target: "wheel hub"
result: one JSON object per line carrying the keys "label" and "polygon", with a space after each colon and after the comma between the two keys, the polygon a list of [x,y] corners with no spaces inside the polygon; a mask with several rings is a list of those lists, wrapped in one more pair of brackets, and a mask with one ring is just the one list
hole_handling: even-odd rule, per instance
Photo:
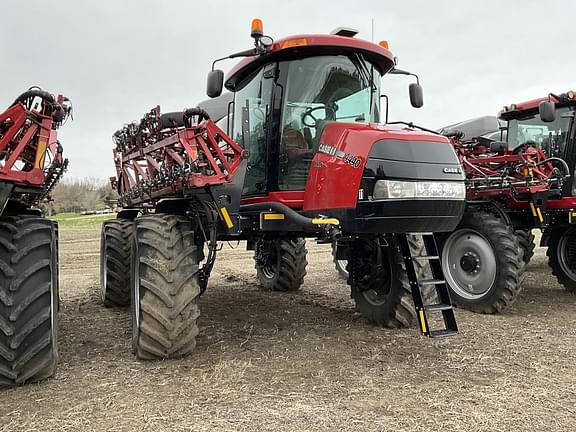
{"label": "wheel hub", "polygon": [[480,258],[476,253],[472,252],[466,252],[462,257],[460,261],[460,265],[463,270],[468,273],[475,274],[479,272],[481,267],[480,264]]}
{"label": "wheel hub", "polygon": [[349,267],[351,271],[351,276],[355,282],[356,289],[361,292],[366,301],[374,306],[382,306],[386,301],[391,289],[392,277],[392,264],[387,253],[382,253],[381,257],[382,263],[377,260],[378,252],[372,249],[362,249],[353,254]]}

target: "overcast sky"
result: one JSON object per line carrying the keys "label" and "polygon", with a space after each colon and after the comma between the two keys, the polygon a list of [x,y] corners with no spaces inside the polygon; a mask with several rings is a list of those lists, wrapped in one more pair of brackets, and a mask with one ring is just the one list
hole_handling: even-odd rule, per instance
{"label": "overcast sky", "polygon": [[[70,162],[69,177],[91,176],[105,178],[115,174],[111,156],[111,134],[125,123],[139,118],[154,105],[160,104],[164,112],[193,106],[205,98],[205,80],[213,59],[252,47],[249,31],[251,19],[256,16],[263,20],[265,33],[275,38],[304,33],[327,33],[340,25],[360,29],[359,37],[371,40],[371,20],[374,19],[374,40],[388,39],[391,51],[399,58],[399,67],[419,74],[424,89],[425,105],[421,110],[411,109],[408,99],[409,78],[398,76],[383,78],[382,90],[391,96],[391,119],[414,121],[433,129],[476,116],[496,113],[503,105],[575,88],[576,59],[572,54],[575,33],[576,2],[557,0],[409,1],[405,0],[323,1],[276,1],[239,0],[184,1],[27,0],[10,2],[2,6],[0,13],[0,110],[6,108],[18,94],[35,84],[51,92],[66,94],[74,103],[74,119],[61,130],[60,138]],[[226,71],[234,64],[232,60],[221,65]]]}

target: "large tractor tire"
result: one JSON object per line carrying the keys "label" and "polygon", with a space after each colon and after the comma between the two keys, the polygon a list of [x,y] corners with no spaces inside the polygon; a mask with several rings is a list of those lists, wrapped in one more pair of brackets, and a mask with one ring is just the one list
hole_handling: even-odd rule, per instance
{"label": "large tractor tire", "polygon": [[442,266],[453,303],[458,307],[476,312],[489,314],[498,313],[514,303],[522,291],[526,266],[524,260],[525,251],[520,247],[519,240],[512,227],[490,213],[479,211],[466,213],[456,230],[442,238],[441,244]]}
{"label": "large tractor tire", "polygon": [[287,292],[298,291],[302,286],[306,273],[307,259],[306,261],[307,251],[304,238],[295,238],[293,239],[265,240],[261,240],[257,243],[255,253],[255,267],[257,271],[257,279],[261,286],[272,291]]}
{"label": "large tractor tire", "polygon": [[58,294],[56,230],[53,222],[44,218],[28,216],[0,217],[0,385],[8,386],[36,382],[51,377],[55,374],[58,359],[57,342],[57,324]]}
{"label": "large tractor tire", "polygon": [[348,264],[348,260],[344,259],[338,259],[337,256],[337,242],[333,242],[332,245],[332,254],[334,265],[335,267],[342,279],[347,280],[349,275],[348,269],[347,268]]}
{"label": "large tractor tire", "polygon": [[518,239],[520,246],[523,251],[523,259],[526,265],[530,262],[531,258],[534,256],[535,246],[535,238],[531,230],[516,230],[515,233]]}
{"label": "large tractor tire", "polygon": [[195,347],[198,331],[197,320],[200,314],[198,303],[198,299],[201,292],[199,284],[199,263],[202,258],[202,246],[196,244],[195,234],[188,218],[165,214],[155,214],[136,218],[136,230],[132,243],[131,275],[133,340],[133,350],[138,358],[148,360],[182,357],[192,352]]}
{"label": "large tractor tire", "polygon": [[130,269],[132,241],[134,234],[134,221],[125,219],[115,219],[102,224],[101,239],[100,266],[100,288],[101,299],[104,305],[109,306],[129,306],[131,301],[130,282]]}
{"label": "large tractor tire", "polygon": [[[353,246],[348,266],[350,273],[348,280],[351,290],[351,296],[356,305],[356,309],[371,322],[379,326],[390,328],[397,328],[408,327],[417,321],[410,286],[401,252],[393,246],[383,249],[376,240],[357,240]],[[408,239],[414,255],[424,255],[424,244],[420,236],[409,235]],[[426,267],[415,261],[417,274],[420,279],[425,279]],[[427,293],[422,293],[425,298],[429,298]]]}
{"label": "large tractor tire", "polygon": [[553,275],[557,278],[558,282],[568,291],[572,293],[576,293],[576,227],[557,229],[553,230],[548,241],[548,250],[547,248],[548,263],[552,270]]}

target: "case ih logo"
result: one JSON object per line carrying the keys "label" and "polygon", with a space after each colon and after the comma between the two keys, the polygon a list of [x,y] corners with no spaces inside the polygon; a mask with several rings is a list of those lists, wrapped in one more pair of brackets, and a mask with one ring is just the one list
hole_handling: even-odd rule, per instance
{"label": "case ih logo", "polygon": [[462,172],[461,168],[459,167],[447,167],[443,168],[443,173],[450,174],[461,174]]}
{"label": "case ih logo", "polygon": [[359,168],[362,162],[360,158],[344,152],[330,145],[324,144],[320,144],[318,151],[319,153],[323,153],[328,155],[337,157],[350,165],[355,168]]}

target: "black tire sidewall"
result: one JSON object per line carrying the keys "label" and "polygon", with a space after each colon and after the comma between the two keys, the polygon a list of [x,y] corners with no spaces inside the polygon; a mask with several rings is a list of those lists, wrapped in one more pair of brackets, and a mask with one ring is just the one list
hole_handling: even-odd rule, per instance
{"label": "black tire sidewall", "polygon": [[362,314],[367,315],[371,315],[375,317],[388,316],[396,309],[398,295],[404,291],[402,284],[398,277],[399,270],[395,264],[389,250],[387,253],[382,253],[382,267],[386,266],[389,273],[389,275],[386,280],[388,284],[389,289],[385,299],[381,304],[374,304],[367,299],[365,294],[368,290],[361,291],[352,287],[351,291],[351,295],[355,302],[357,307]]}
{"label": "black tire sidewall", "polygon": [[[387,246],[381,253],[382,260],[386,260],[386,265],[389,270],[388,276],[385,280],[389,288],[388,293],[381,304],[374,304],[367,299],[364,292],[371,289],[376,284],[381,283],[382,276],[375,271],[369,275],[369,279],[361,282],[356,278],[363,276],[356,266],[360,265],[361,269],[367,266],[374,269],[378,262],[373,256],[378,256],[378,242],[373,239],[365,239],[361,249],[356,249],[351,254],[351,261],[347,267],[351,272],[347,282],[351,289],[351,296],[355,303],[357,310],[371,322],[379,326],[390,328],[398,328],[411,326],[415,322],[416,314],[412,299],[411,291],[405,270],[402,255],[395,245]],[[361,243],[357,243],[354,248],[358,247]],[[369,286],[361,286],[366,282]]]}
{"label": "black tire sidewall", "polygon": [[569,292],[576,293],[576,280],[569,275],[564,269],[560,261],[560,248],[563,237],[574,236],[576,235],[576,227],[565,227],[563,228],[558,228],[553,230],[548,241],[547,255],[548,257],[548,264],[551,269],[553,274],[561,285]]}
{"label": "black tire sidewall", "polygon": [[[262,240],[257,243],[255,253],[255,266],[257,274],[257,279],[259,283],[264,289],[277,292],[294,292],[299,290],[303,283],[306,273],[307,259],[306,261],[307,253],[305,239],[300,237],[289,239]],[[257,258],[260,247],[268,247],[272,249],[276,255],[271,277],[266,275],[264,269],[266,267],[260,264]]]}
{"label": "black tire sidewall", "polygon": [[138,343],[140,330],[139,327],[141,320],[140,302],[141,298],[139,288],[138,290],[139,282],[139,260],[137,235],[133,235],[131,243],[130,266],[130,285],[131,301],[130,305],[131,311],[132,333],[132,350],[135,355],[138,349]]}

